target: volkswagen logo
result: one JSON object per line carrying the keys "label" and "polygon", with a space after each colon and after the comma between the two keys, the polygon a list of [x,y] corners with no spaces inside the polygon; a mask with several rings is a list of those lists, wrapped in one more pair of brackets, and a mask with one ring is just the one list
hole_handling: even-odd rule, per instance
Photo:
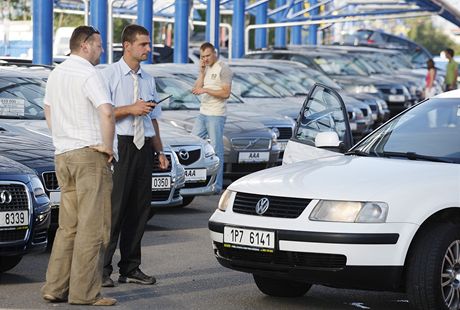
{"label": "volkswagen logo", "polygon": [[180,150],[179,151],[179,157],[183,160],[188,160],[189,158],[189,154],[187,150],[183,149],[182,149]]}
{"label": "volkswagen logo", "polygon": [[390,90],[391,94],[397,94],[397,89],[395,88],[391,88]]}
{"label": "volkswagen logo", "polygon": [[9,191],[5,190],[4,190],[0,192],[0,204],[7,204],[11,203],[12,199],[13,198],[11,193]]}
{"label": "volkswagen logo", "polygon": [[269,206],[270,203],[268,198],[264,197],[265,198],[261,198],[257,203],[255,207],[255,210],[258,215],[262,215],[268,210]]}

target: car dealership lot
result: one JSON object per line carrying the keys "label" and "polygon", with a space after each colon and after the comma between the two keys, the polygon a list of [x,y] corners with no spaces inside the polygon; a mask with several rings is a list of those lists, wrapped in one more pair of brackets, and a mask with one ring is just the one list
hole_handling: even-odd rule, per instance
{"label": "car dealership lot", "polygon": [[[220,266],[214,257],[209,236],[208,219],[217,206],[218,196],[196,197],[190,206],[180,209],[170,209],[161,211],[148,223],[143,242],[143,260],[142,267],[145,272],[154,274],[159,282],[152,286],[140,286],[132,284],[123,284],[111,289],[103,289],[103,294],[117,298],[119,302],[115,308],[126,309],[207,309],[213,307],[217,309],[379,309],[409,309],[409,305],[404,294],[386,293],[334,289],[321,286],[314,286],[305,297],[289,299],[268,297],[259,292],[254,283],[251,275],[233,271]],[[49,252],[40,254],[26,256],[20,264],[10,272],[0,275],[0,308],[9,309],[38,309],[61,308],[81,309],[86,307],[70,306],[66,304],[47,304],[40,299],[40,289],[44,282]],[[115,256],[115,263],[119,258],[118,251]]]}

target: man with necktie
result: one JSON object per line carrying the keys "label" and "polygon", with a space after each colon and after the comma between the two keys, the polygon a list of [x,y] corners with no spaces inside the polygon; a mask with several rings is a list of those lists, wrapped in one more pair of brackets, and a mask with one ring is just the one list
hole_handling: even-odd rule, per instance
{"label": "man with necktie", "polygon": [[114,283],[110,276],[113,270],[112,259],[119,239],[121,259],[118,264],[120,274],[118,282],[123,283],[154,284],[157,280],[152,276],[146,275],[140,270],[141,258],[141,241],[149,215],[151,199],[153,161],[155,153],[159,157],[160,169],[166,169],[169,163],[164,154],[157,119],[161,114],[161,107],[152,102],[158,101],[154,78],[140,68],[140,62],[146,60],[151,50],[151,42],[148,30],[141,26],[133,24],[125,27],[122,33],[123,57],[117,62],[102,70],[114,105],[119,161],[114,164],[112,202],[112,225],[110,242],[104,260],[103,287],[113,287]]}

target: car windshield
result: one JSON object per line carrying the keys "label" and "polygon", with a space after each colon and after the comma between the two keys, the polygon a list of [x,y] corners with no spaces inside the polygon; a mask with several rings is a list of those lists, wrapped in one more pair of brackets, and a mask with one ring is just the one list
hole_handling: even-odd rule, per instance
{"label": "car windshield", "polygon": [[367,73],[358,66],[353,58],[346,57],[344,54],[339,56],[335,56],[317,57],[314,60],[317,65],[319,65],[324,72],[331,75],[356,75],[367,76]]}
{"label": "car windshield", "polygon": [[254,78],[246,78],[246,75],[241,73],[237,73],[233,75],[232,86],[232,91],[238,96],[245,98],[279,98],[282,96],[276,92],[266,85],[259,83],[261,82]]}
{"label": "car windshield", "polygon": [[40,78],[16,77],[0,77],[0,118],[5,119],[44,119],[44,108],[43,103],[46,84]]}
{"label": "car windshield", "polygon": [[433,98],[414,107],[377,130],[353,148],[349,153],[357,153],[366,154],[370,156],[402,158],[405,159],[460,163],[460,120],[460,104],[458,99],[437,98]]}
{"label": "car windshield", "polygon": [[162,110],[198,110],[200,106],[200,102],[197,96],[191,93],[192,86],[191,85],[172,77],[156,77],[155,80],[157,89],[160,99],[167,97],[168,95],[172,95],[171,99],[161,103]]}

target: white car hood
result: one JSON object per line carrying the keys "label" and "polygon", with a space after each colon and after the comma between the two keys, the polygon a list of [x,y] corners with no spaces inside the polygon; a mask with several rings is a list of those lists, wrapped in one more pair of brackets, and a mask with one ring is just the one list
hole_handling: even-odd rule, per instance
{"label": "white car hood", "polygon": [[460,165],[422,161],[369,157],[344,156],[340,155],[300,162],[257,172],[242,178],[230,185],[228,189],[236,191],[264,195],[319,199],[362,201],[383,201],[389,203],[393,200],[412,199],[416,195],[420,196],[426,195],[433,196],[442,194],[450,196],[450,200],[460,204]]}

